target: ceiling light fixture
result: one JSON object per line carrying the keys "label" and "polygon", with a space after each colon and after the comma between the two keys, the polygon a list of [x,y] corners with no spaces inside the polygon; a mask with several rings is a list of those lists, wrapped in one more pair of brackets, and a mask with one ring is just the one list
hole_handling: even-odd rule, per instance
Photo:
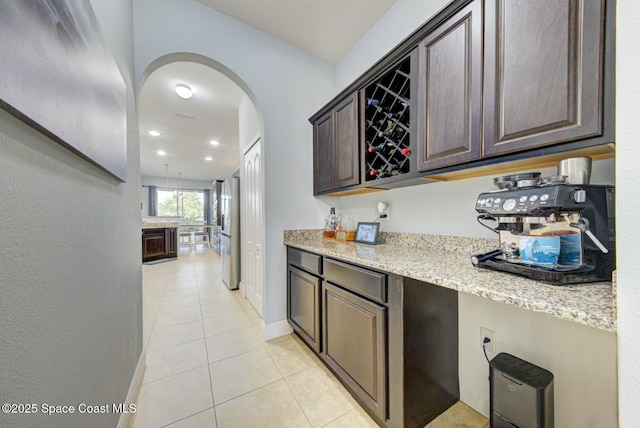
{"label": "ceiling light fixture", "polygon": [[175,93],[180,97],[184,99],[188,99],[192,97],[192,91],[190,87],[184,84],[177,84],[175,87]]}
{"label": "ceiling light fixture", "polygon": [[166,154],[166,152],[161,150],[157,151],[157,154],[161,156],[167,155]]}
{"label": "ceiling light fixture", "polygon": [[160,132],[155,130],[152,130],[148,132],[148,134],[155,137],[160,136]]}
{"label": "ceiling light fixture", "polygon": [[210,143],[211,145],[216,146],[220,144],[217,140],[211,140]]}
{"label": "ceiling light fixture", "polygon": [[214,159],[211,157],[205,157],[205,160],[207,161],[211,161]]}

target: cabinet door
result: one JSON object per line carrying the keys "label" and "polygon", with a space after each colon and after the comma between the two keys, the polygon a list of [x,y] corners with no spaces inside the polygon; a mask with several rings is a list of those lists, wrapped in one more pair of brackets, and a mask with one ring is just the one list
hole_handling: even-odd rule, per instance
{"label": "cabinet door", "polygon": [[289,265],[288,272],[288,318],[294,329],[309,346],[317,352],[320,353],[320,298],[321,281],[320,279],[301,270]]}
{"label": "cabinet door", "polygon": [[169,257],[177,257],[178,247],[177,228],[166,228],[165,231],[165,235],[166,255]]}
{"label": "cabinet door", "polygon": [[461,163],[479,158],[481,154],[481,119],[482,107],[481,102],[482,78],[482,0],[476,0],[460,11],[432,33],[419,44],[418,147],[418,171],[424,171]]}
{"label": "cabinet door", "polygon": [[386,420],[387,398],[386,330],[386,308],[325,282],[324,281],[322,306],[323,318],[323,359],[363,402],[382,421]]}
{"label": "cabinet door", "polygon": [[319,193],[333,190],[334,152],[333,112],[329,112],[318,120],[313,126],[314,130],[314,193]]}
{"label": "cabinet door", "polygon": [[484,123],[483,156],[495,155],[600,135],[602,126],[603,0],[486,0],[485,5]]}
{"label": "cabinet door", "polygon": [[165,255],[165,229],[147,229],[142,231],[142,239],[143,261],[148,261],[163,258]]}
{"label": "cabinet door", "polygon": [[335,138],[334,173],[334,188],[336,189],[359,184],[360,173],[359,166],[359,142],[358,135],[357,94],[346,99],[335,108],[334,125]]}

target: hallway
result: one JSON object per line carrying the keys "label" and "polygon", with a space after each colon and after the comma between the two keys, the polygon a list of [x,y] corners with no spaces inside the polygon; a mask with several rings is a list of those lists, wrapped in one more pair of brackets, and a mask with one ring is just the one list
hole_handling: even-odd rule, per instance
{"label": "hallway", "polygon": [[[179,259],[153,265],[143,265],[143,330],[147,364],[142,385],[136,402],[137,410],[130,424],[130,428],[188,427],[376,427],[374,423],[312,352],[293,334],[266,342],[261,339],[260,328],[261,319],[240,292],[228,290],[220,279],[220,258],[214,250],[200,247],[195,251],[181,249]],[[480,428],[487,426],[487,420],[465,405],[459,403],[428,426],[441,428],[454,426]]]}

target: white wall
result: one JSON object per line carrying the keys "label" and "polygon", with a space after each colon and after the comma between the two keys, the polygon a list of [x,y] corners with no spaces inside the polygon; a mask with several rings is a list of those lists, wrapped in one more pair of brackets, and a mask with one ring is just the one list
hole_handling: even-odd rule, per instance
{"label": "white wall", "polygon": [[[386,231],[486,238],[496,238],[495,234],[478,224],[476,220],[477,214],[474,207],[477,197],[480,193],[496,189],[493,185],[493,175],[449,182],[433,182],[426,184],[361,195],[337,198],[335,203],[337,210],[341,210],[343,215],[351,215],[355,221],[374,221],[378,215],[376,207],[379,201],[389,203],[389,221],[381,221],[381,230]],[[615,184],[615,159],[606,159],[592,162],[591,184]],[[556,174],[556,167],[537,169],[545,176]]]}
{"label": "white wall", "polygon": [[374,64],[384,55],[390,51],[408,36],[448,4],[451,0],[398,0],[378,22],[360,40],[345,57],[340,60],[336,67],[337,90],[342,90]]}
{"label": "white wall", "polygon": [[637,257],[640,239],[640,226],[637,221],[640,210],[640,188],[637,183],[640,177],[639,171],[640,147],[638,140],[640,133],[640,86],[637,79],[640,74],[640,29],[638,25],[640,21],[640,3],[626,0],[618,0],[617,21],[616,81],[617,89],[616,110],[617,174],[616,178],[617,194],[617,208],[616,219],[618,227],[617,241],[618,275],[618,327],[620,422],[621,427],[635,427],[640,425],[640,352],[640,288],[637,283],[640,276],[640,265]]}
{"label": "white wall", "polygon": [[252,145],[261,134],[261,122],[255,107],[248,96],[244,96],[238,108],[239,128],[239,154],[242,163],[242,156],[244,151]]}
{"label": "white wall", "polygon": [[238,76],[255,97],[254,102],[261,115],[263,131],[263,156],[265,164],[265,248],[266,303],[264,321],[267,325],[286,320],[285,249],[281,242],[284,228],[320,227],[324,213],[329,211],[323,202],[312,197],[312,152],[311,147],[312,129],[307,119],[335,94],[335,73],[334,66],[278,39],[212,10],[192,0],[138,0],[134,3],[135,59],[136,79],[137,83],[153,61],[168,54],[186,52],[202,55],[221,63]]}
{"label": "white wall", "polygon": [[596,329],[543,314],[521,309],[514,306],[459,292],[459,367],[461,400],[485,415],[489,416],[489,367],[481,347],[480,328],[485,327],[495,332],[496,353],[487,352],[489,360],[502,351],[549,370],[554,376],[555,427],[571,427],[596,428],[617,426],[617,387],[616,334]]}
{"label": "white wall", "polygon": [[[122,183],[0,110],[0,224],[2,231],[0,242],[0,395],[2,402],[71,405],[82,403],[105,404],[124,402],[142,349],[141,262],[139,194],[139,144],[132,75],[133,63],[131,0],[91,0],[94,10],[126,83],[128,116],[127,165],[128,183]],[[0,427],[115,427],[119,414],[94,415],[76,414],[49,416],[40,413],[33,415],[8,415],[0,412]]]}

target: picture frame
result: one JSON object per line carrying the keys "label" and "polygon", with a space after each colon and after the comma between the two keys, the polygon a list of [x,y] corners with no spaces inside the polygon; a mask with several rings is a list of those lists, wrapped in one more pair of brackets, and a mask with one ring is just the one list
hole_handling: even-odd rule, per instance
{"label": "picture frame", "polygon": [[66,0],[36,0],[27,2],[0,2],[0,26],[4,40],[0,44],[0,55],[3,59],[0,89],[0,109],[4,110],[80,157],[122,182],[127,182],[127,87],[116,61],[102,32],[89,0],[70,1]]}
{"label": "picture frame", "polygon": [[354,242],[359,243],[371,245],[375,245],[377,243],[377,239],[379,231],[380,224],[373,222],[359,222],[357,226]]}

